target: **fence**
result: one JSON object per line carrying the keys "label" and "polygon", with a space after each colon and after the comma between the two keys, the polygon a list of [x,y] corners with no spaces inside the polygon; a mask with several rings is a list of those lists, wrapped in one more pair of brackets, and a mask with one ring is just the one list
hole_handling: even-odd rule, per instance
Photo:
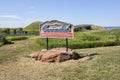
{"label": "fence", "polygon": [[20,32],[13,34],[15,33],[9,34],[0,34],[0,41],[4,42],[7,35],[8,36],[22,36],[35,35],[39,35],[39,32],[35,31],[37,32]]}
{"label": "fence", "polygon": [[5,41],[5,37],[7,36],[4,35],[0,35],[0,41],[3,42]]}

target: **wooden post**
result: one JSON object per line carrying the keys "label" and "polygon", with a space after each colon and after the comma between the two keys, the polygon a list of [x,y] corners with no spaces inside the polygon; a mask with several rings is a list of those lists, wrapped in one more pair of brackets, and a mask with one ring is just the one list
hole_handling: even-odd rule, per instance
{"label": "wooden post", "polygon": [[66,52],[68,52],[68,38],[66,38]]}
{"label": "wooden post", "polygon": [[48,38],[46,38],[46,48],[48,51]]}

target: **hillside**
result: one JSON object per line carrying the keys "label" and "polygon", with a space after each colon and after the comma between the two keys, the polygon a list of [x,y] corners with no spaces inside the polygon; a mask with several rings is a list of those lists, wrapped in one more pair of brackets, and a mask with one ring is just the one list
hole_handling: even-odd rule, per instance
{"label": "hillside", "polygon": [[91,28],[93,30],[103,30],[106,29],[102,26],[96,25],[92,25]]}
{"label": "hillside", "polygon": [[82,25],[77,25],[73,26],[76,27],[74,29],[75,31],[84,30],[102,30],[106,29],[102,26],[95,25],[89,24],[80,24]]}
{"label": "hillside", "polygon": [[39,28],[42,22],[38,21],[34,21],[36,22],[33,22],[24,28],[24,30],[31,31],[39,31]]}

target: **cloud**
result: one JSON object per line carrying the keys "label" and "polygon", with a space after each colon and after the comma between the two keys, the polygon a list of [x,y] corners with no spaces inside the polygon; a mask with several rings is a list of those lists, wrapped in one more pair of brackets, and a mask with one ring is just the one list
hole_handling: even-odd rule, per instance
{"label": "cloud", "polygon": [[0,15],[0,18],[9,18],[16,19],[20,19],[22,18],[16,15]]}

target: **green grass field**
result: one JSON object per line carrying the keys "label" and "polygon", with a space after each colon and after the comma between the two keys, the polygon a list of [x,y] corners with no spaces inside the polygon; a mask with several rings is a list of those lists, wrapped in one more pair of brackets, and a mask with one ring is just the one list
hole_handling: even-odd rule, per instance
{"label": "green grass field", "polygon": [[[107,31],[87,31],[75,32],[74,36],[75,35],[74,39],[70,39],[68,40],[69,44],[69,48],[74,49],[88,48],[99,47],[111,46],[120,45],[120,35],[119,37],[120,33],[120,29],[116,30],[113,30],[109,31],[105,30]],[[65,39],[49,39],[49,48],[59,47],[63,47],[66,46],[65,41]],[[42,44],[45,48],[44,44],[45,45],[46,40],[44,39],[38,38],[37,41],[37,43],[41,45]]]}
{"label": "green grass field", "polygon": [[[41,49],[37,43],[36,45],[36,39],[40,37],[38,36],[29,36],[29,39],[16,41],[11,41],[14,43],[12,44],[7,44],[1,47],[0,48],[0,63],[4,63],[2,62],[11,60],[12,57],[12,60],[14,56],[15,57],[17,55],[29,54],[29,53],[40,49],[41,51],[42,47]],[[9,37],[10,39],[12,38],[10,37]]]}
{"label": "green grass field", "polygon": [[[94,47],[98,47],[111,46],[120,45],[120,35],[119,37],[120,33],[119,34],[120,30],[120,29],[116,30],[106,31],[89,31],[75,32],[75,38],[73,39],[69,39],[69,48],[74,49],[90,48]],[[27,53],[32,52],[43,49],[43,48],[47,48],[45,46],[46,40],[44,39],[42,39],[38,36],[22,36],[24,37],[20,36],[9,36],[6,38],[8,41],[12,41],[13,44],[7,44],[2,47],[0,47],[0,56],[1,54],[0,61],[1,63],[7,60],[12,56],[10,55],[18,55],[22,53],[23,54]],[[67,46],[65,44],[65,39],[49,39],[49,50],[50,48],[59,47],[63,47]],[[4,43],[0,43],[1,45]]]}
{"label": "green grass field", "polygon": [[[6,47],[1,47],[0,50],[0,52],[3,48],[4,50],[1,55],[1,51],[0,53],[0,59],[8,57],[18,55],[19,53],[19,56],[13,57],[10,58],[7,62],[0,64],[0,80],[119,80],[120,78],[120,58],[120,46],[102,47],[86,49],[76,49],[76,51],[81,52],[90,53],[90,54],[94,53],[97,55],[92,56],[92,59],[90,60],[85,61],[77,60],[71,60],[60,63],[43,63],[30,58],[25,57],[25,54],[31,53],[32,50],[22,49],[25,47],[29,48],[31,46],[24,46],[22,43],[22,41],[18,42],[18,41],[16,42],[11,46],[12,45],[6,45]],[[25,44],[29,44],[29,41],[28,43]],[[12,50],[12,51],[10,50],[11,48]],[[35,42],[31,43],[32,44]],[[14,48],[13,45],[15,46]]]}
{"label": "green grass field", "polygon": [[[85,61],[81,61],[80,59],[76,60],[71,60],[59,63],[43,63],[39,61],[35,61],[34,59],[28,58],[26,56],[31,53],[37,51],[41,50],[41,49],[45,48],[45,41],[42,39],[40,40],[39,36],[28,36],[27,39],[23,40],[14,41],[13,40],[14,44],[10,44],[4,45],[0,47],[0,80],[119,80],[120,78],[120,45],[115,46],[103,47],[91,48],[87,48],[87,47],[84,49],[80,48],[74,49],[75,51],[84,53],[93,54],[92,59]],[[73,39],[73,41],[77,41],[78,36],[80,40],[81,38],[82,35],[80,34],[88,35],[87,40],[89,40],[92,42],[96,41],[97,40],[103,40],[103,41],[108,38],[111,40],[116,40],[117,39],[115,34],[119,34],[115,32],[117,31],[112,30],[114,31],[107,32],[105,31],[104,33],[93,31],[89,32],[85,31],[86,32],[81,32],[75,33],[75,39]],[[63,41],[64,39],[59,40],[55,39],[56,41],[56,43],[52,41],[52,38],[50,41],[51,43],[49,47],[52,48],[51,44],[55,43],[56,46],[60,40],[62,44],[66,41]],[[40,43],[39,44],[39,40],[44,42]],[[69,42],[69,44],[71,46],[70,44],[74,44],[71,42]],[[63,47],[63,45],[58,45],[61,47]],[[100,35],[100,36],[98,36],[96,35]],[[105,35],[103,36],[101,36],[101,35]],[[94,36],[96,37],[94,38],[93,36]],[[86,38],[85,39],[82,40],[86,40]],[[74,42],[77,43],[79,43],[78,42]],[[89,34],[94,34],[92,35]]]}

